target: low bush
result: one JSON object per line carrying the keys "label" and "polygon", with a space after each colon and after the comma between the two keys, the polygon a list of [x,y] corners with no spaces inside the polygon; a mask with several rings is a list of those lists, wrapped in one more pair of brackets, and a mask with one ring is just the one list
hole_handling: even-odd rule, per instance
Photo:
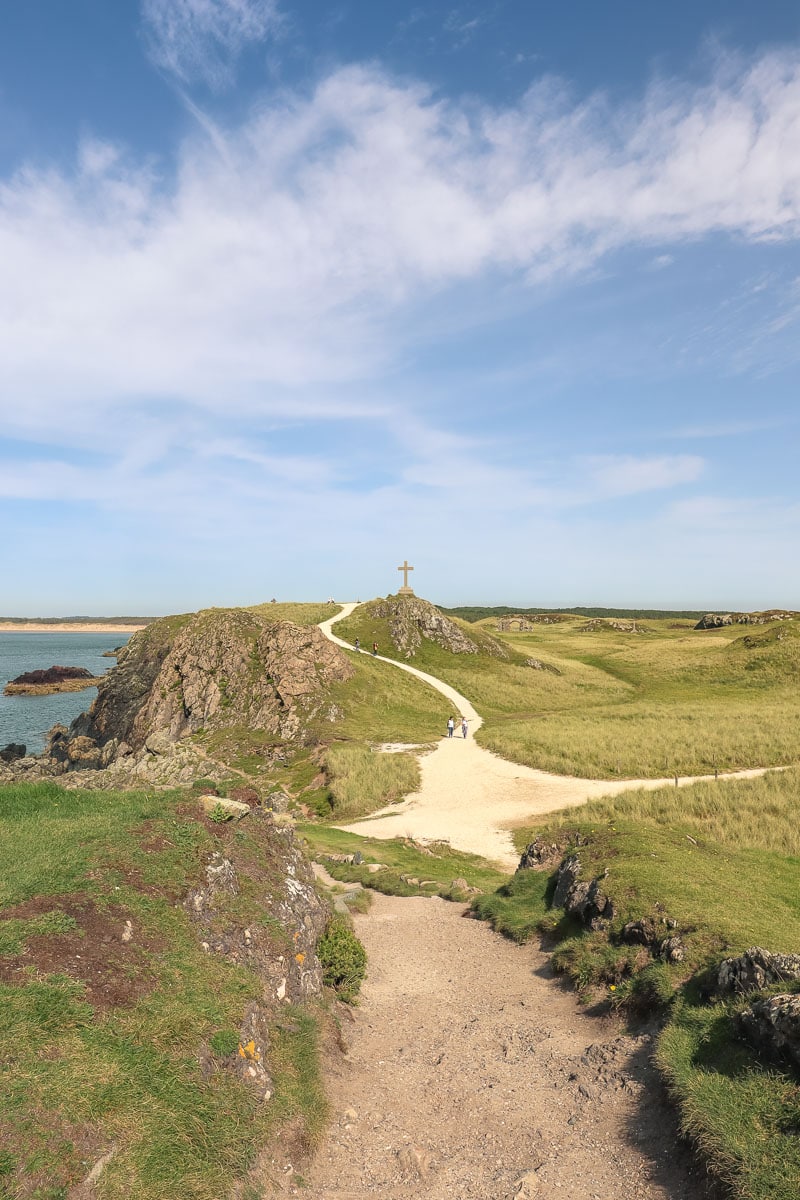
{"label": "low bush", "polygon": [[325,932],[319,942],[317,951],[323,970],[323,980],[326,985],[332,987],[341,999],[349,1003],[353,1002],[357,996],[366,972],[367,957],[365,949],[355,934],[348,920],[343,916],[337,914],[331,919]]}

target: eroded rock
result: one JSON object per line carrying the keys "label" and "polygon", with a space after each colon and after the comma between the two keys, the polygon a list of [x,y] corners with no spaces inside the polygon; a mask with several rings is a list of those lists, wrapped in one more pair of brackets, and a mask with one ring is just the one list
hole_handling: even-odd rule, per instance
{"label": "eroded rock", "polygon": [[719,967],[717,981],[718,990],[723,993],[737,993],[742,994],[759,990],[777,983],[796,980],[800,980],[800,954],[776,954],[759,947],[750,947],[741,956],[724,960]]}
{"label": "eroded rock", "polygon": [[782,994],[755,1000],[734,1018],[737,1027],[752,1044],[772,1057],[790,1058],[796,1065],[800,1065],[800,994]]}

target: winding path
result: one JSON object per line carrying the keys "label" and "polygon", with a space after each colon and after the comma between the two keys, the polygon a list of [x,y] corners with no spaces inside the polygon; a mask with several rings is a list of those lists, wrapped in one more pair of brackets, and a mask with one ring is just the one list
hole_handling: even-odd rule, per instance
{"label": "winding path", "polygon": [[[456,849],[478,854],[513,871],[518,861],[510,830],[526,823],[531,817],[582,804],[591,799],[639,788],[653,789],[673,783],[675,778],[616,780],[594,780],[552,774],[506,760],[479,746],[473,736],[483,722],[469,700],[443,681],[409,665],[383,656],[377,658],[420,679],[447,698],[456,715],[468,718],[469,736],[464,740],[458,730],[453,738],[443,737],[433,752],[421,756],[421,784],[418,792],[366,819],[342,827],[349,831],[382,839],[409,836],[417,840],[446,840]],[[358,605],[348,602],[336,615],[319,625],[325,637],[353,653],[353,646],[333,634],[331,626],[349,616]],[[722,779],[755,777],[772,768],[757,768],[718,776]],[[682,777],[678,782],[683,786],[709,776]]]}

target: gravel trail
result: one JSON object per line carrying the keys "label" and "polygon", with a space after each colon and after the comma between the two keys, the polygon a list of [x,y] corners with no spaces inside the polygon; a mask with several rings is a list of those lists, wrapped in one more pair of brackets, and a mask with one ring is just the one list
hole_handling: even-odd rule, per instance
{"label": "gravel trail", "polygon": [[369,956],[368,976],[352,1023],[344,1024],[348,1054],[335,1056],[327,1076],[333,1123],[300,1187],[282,1163],[283,1192],[323,1200],[411,1200],[526,1200],[547,1194],[582,1200],[708,1200],[704,1177],[676,1136],[675,1123],[649,1064],[650,1035],[624,1036],[614,1020],[592,1017],[579,1009],[574,998],[548,977],[547,956],[529,945],[521,947],[495,935],[486,925],[464,917],[464,907],[435,899],[403,899],[378,895],[369,913],[354,919]]}

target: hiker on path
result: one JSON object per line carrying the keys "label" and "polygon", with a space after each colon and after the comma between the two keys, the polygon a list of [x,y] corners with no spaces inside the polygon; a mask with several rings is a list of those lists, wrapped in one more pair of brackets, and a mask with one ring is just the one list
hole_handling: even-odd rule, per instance
{"label": "hiker on path", "polygon": [[452,738],[454,733],[455,723],[454,719],[451,715],[448,720],[447,725],[448,734],[448,738]]}
{"label": "hiker on path", "polygon": [[372,652],[373,656],[377,656],[378,652],[378,644],[375,640],[372,645]]}
{"label": "hiker on path", "polygon": [[461,725],[462,735],[465,740],[467,737],[468,729],[468,725],[466,717],[462,717]]}
{"label": "hiker on path", "polygon": [[360,641],[359,637],[355,637],[354,647],[356,651],[360,651]]}

